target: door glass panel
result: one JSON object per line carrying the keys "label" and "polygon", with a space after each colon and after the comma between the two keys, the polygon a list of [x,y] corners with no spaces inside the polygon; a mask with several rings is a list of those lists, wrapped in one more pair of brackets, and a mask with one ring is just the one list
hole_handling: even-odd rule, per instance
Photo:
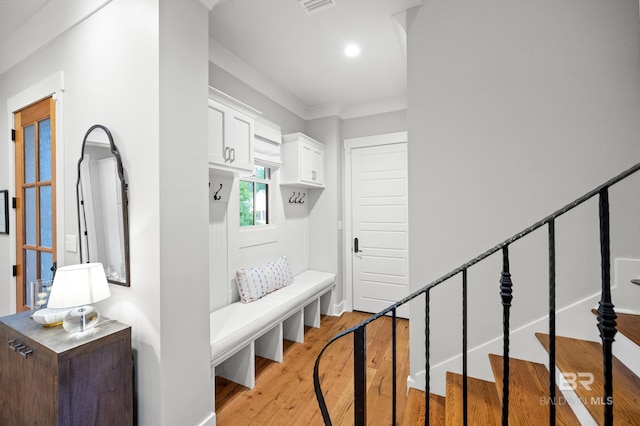
{"label": "door glass panel", "polygon": [[50,119],[46,119],[39,122],[39,130],[38,134],[39,142],[38,146],[39,162],[39,181],[50,181],[52,168],[51,159],[51,144]]}
{"label": "door glass panel", "polygon": [[40,278],[44,280],[48,280],[53,278],[53,273],[51,270],[53,266],[52,254],[47,252],[40,252],[40,258],[41,262],[40,269]]}
{"label": "door glass panel", "polygon": [[40,189],[40,246],[51,248],[52,246],[52,195],[51,186],[42,186]]}
{"label": "door glass panel", "polygon": [[36,223],[36,188],[30,187],[25,189],[25,224],[24,222],[25,230],[25,242],[27,245],[31,245],[35,246],[37,244]]}
{"label": "door glass panel", "polygon": [[31,125],[24,128],[24,183],[31,183],[35,182],[35,139],[34,125]]}
{"label": "door glass panel", "polygon": [[26,302],[32,300],[31,289],[30,283],[37,278],[37,252],[33,250],[25,250],[25,278],[24,282],[25,288],[24,295],[25,293],[25,300],[22,302]]}

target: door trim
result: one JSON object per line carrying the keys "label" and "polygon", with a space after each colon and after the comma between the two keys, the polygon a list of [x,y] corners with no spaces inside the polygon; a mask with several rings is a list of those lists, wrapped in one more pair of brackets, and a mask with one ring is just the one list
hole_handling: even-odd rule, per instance
{"label": "door trim", "polygon": [[[58,266],[63,266],[65,249],[64,240],[65,233],[64,196],[65,169],[64,164],[64,115],[63,111],[64,73],[60,71],[7,99],[7,122],[13,128],[14,118],[14,112],[50,96],[54,98],[56,119],[55,136],[57,142],[55,155],[56,181],[59,187],[56,193],[56,198],[55,202],[58,207],[58,211],[56,215],[56,255]],[[16,250],[15,209],[10,209],[10,232],[9,265],[16,265]],[[13,188],[10,197],[15,197],[15,146],[12,141],[8,145],[9,171],[9,188]],[[9,309],[15,313],[17,296],[16,291],[16,278],[12,276],[9,280]]]}
{"label": "door trim", "polygon": [[389,133],[355,138],[345,139],[343,144],[344,148],[344,180],[343,187],[344,225],[343,238],[344,268],[345,298],[345,310],[350,312],[353,311],[353,277],[352,254],[353,246],[351,237],[352,229],[352,219],[351,198],[352,194],[351,175],[351,153],[352,149],[376,146],[389,145],[408,142],[408,131]]}

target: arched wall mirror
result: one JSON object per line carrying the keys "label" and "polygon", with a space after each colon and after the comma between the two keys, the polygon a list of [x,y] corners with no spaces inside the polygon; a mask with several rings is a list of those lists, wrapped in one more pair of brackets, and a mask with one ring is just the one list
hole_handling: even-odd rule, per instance
{"label": "arched wall mirror", "polygon": [[80,263],[100,262],[104,267],[108,282],[130,287],[129,241],[129,231],[127,185],[119,151],[108,128],[101,125],[93,125],[86,133],[83,141],[81,155],[78,162],[77,197],[78,220],[80,243]]}

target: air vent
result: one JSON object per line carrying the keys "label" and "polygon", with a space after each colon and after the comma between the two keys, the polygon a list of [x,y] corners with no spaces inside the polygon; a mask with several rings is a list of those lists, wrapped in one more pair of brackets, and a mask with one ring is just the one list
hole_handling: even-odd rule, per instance
{"label": "air vent", "polygon": [[336,5],[336,0],[299,0],[301,7],[305,10],[308,15],[327,9]]}

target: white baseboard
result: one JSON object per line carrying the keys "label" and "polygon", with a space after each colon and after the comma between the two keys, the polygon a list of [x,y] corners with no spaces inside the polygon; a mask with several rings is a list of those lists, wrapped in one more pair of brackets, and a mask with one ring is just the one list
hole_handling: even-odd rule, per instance
{"label": "white baseboard", "polygon": [[216,415],[214,412],[210,412],[205,418],[205,419],[198,424],[198,426],[216,426]]}
{"label": "white baseboard", "polygon": [[345,305],[345,301],[340,301],[342,302],[333,305],[331,316],[335,316],[338,317],[342,315],[342,314],[346,312]]}

